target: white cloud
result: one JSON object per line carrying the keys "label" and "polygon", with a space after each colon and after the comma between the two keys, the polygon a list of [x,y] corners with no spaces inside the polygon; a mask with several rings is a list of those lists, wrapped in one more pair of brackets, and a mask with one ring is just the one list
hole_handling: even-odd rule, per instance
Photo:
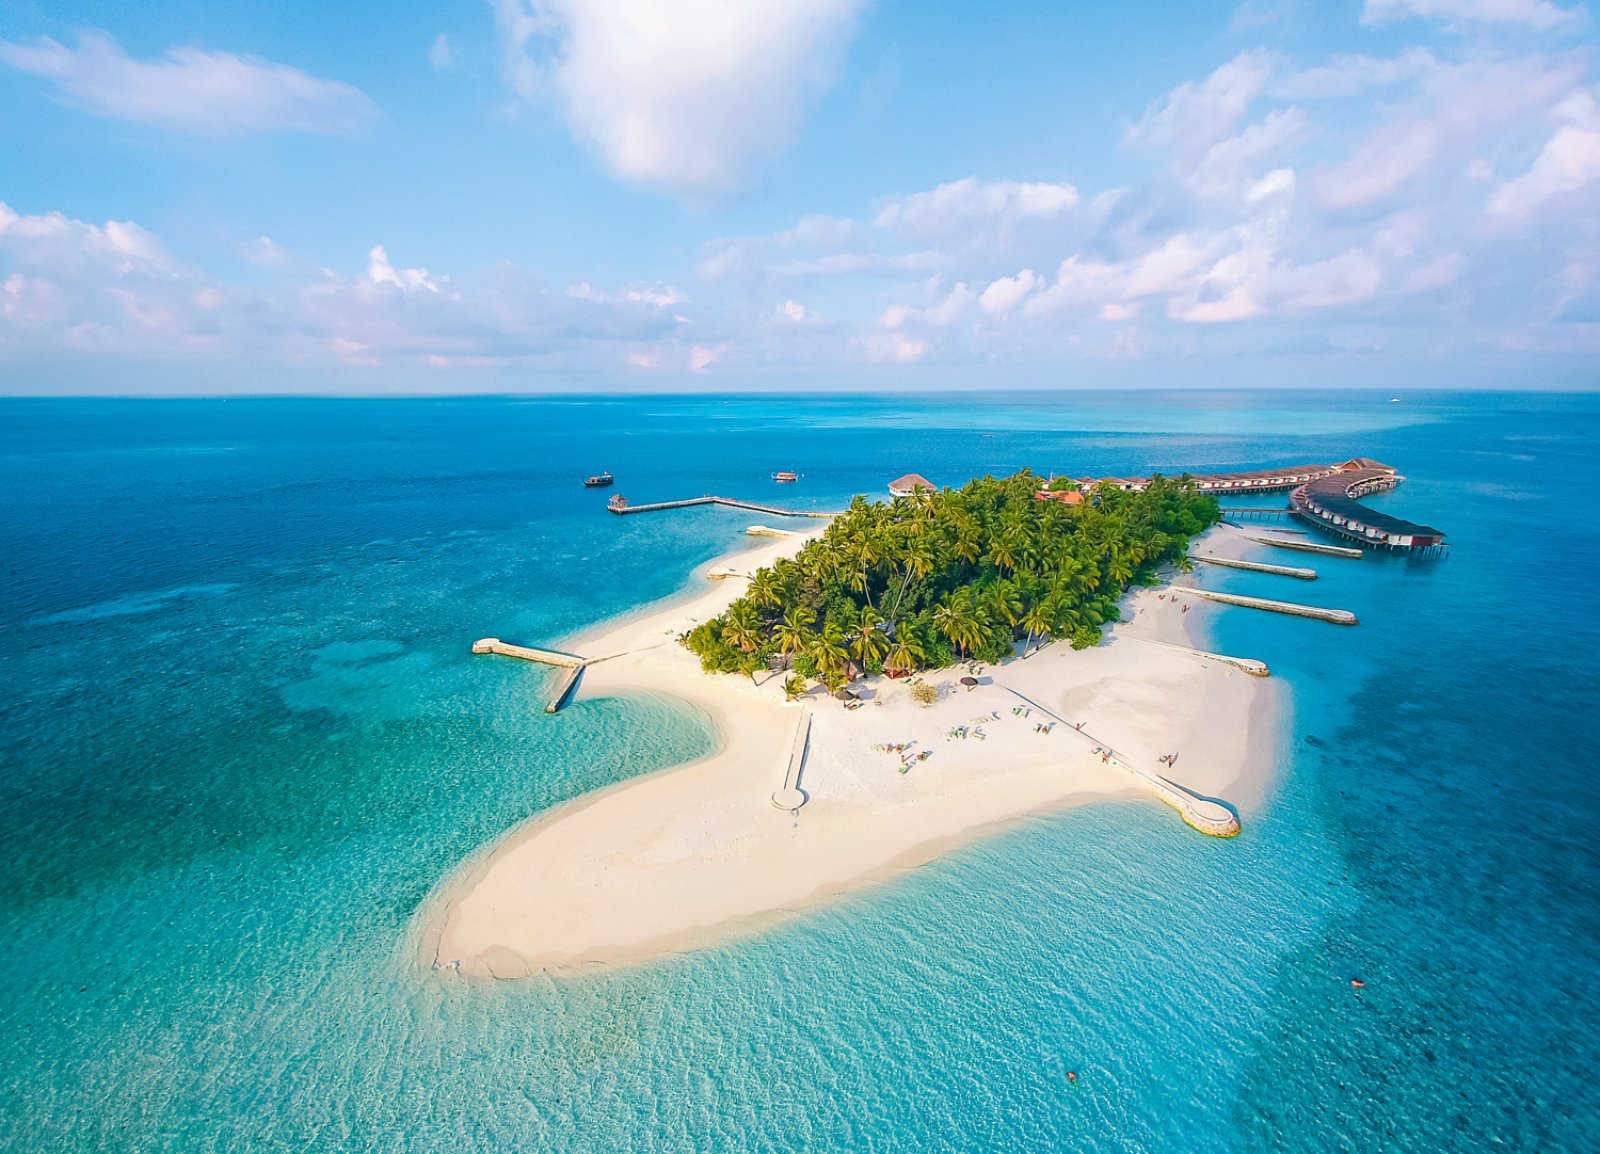
{"label": "white cloud", "polygon": [[1125,145],[1202,154],[1211,144],[1230,134],[1244,117],[1275,68],[1272,58],[1264,51],[1254,50],[1243,53],[1213,71],[1203,82],[1188,81],[1172,90],[1165,99],[1152,104],[1139,122],[1126,129],[1123,140]]}
{"label": "white cloud", "polygon": [[1500,24],[1518,24],[1543,30],[1581,23],[1585,18],[1584,10],[1561,8],[1545,0],[1366,0],[1362,15],[1362,23],[1384,23],[1409,18],[1436,19],[1452,25],[1477,23]]}
{"label": "white cloud", "polygon": [[985,313],[994,316],[1002,316],[1008,313],[1044,283],[1032,269],[1025,269],[1015,276],[996,279],[987,286],[979,297],[979,304]]}
{"label": "white cloud", "polygon": [[285,248],[266,236],[261,236],[240,247],[240,253],[249,262],[258,266],[272,268],[284,266],[292,260],[292,256]]}
{"label": "white cloud", "polygon": [[388,284],[408,292],[423,289],[436,294],[440,287],[427,270],[422,268],[396,270],[390,262],[383,245],[375,245],[369,252],[369,263],[367,275],[370,282],[376,285]]}
{"label": "white cloud", "polygon": [[1004,226],[1030,219],[1050,219],[1074,208],[1080,199],[1077,190],[1069,184],[1005,181],[985,183],[970,176],[912,196],[890,199],[879,212],[874,222],[879,228],[891,228],[913,236],[934,237],[971,229],[974,223],[994,222]]}
{"label": "white cloud", "polygon": [[927,356],[930,346],[926,340],[909,337],[902,333],[892,331],[867,334],[860,342],[860,348],[866,360],[876,363],[913,363],[921,360]]}
{"label": "white cloud", "polygon": [[626,181],[691,193],[723,190],[737,185],[748,165],[776,154],[793,137],[809,105],[830,87],[841,50],[852,36],[863,0],[683,0],[669,7],[654,0],[493,0],[503,49],[507,82],[524,101],[536,98],[549,82],[560,96],[573,135],[595,146],[609,170]]}
{"label": "white cloud", "polygon": [[790,298],[777,307],[777,314],[797,324],[805,321],[807,314],[807,308]]}
{"label": "white cloud", "polygon": [[1432,164],[1439,146],[1439,129],[1432,121],[1402,121],[1383,126],[1353,155],[1317,180],[1317,190],[1323,203],[1336,208],[1345,208],[1369,204],[1389,197]]}
{"label": "white cloud", "polygon": [[719,362],[727,353],[730,347],[726,342],[713,346],[696,345],[691,348],[689,366],[693,372],[703,372]]}
{"label": "white cloud", "polygon": [[455,60],[453,47],[446,33],[440,32],[426,52],[427,60],[435,70],[442,71],[448,70],[454,66]]}
{"label": "white cloud", "polygon": [[376,107],[356,87],[315,77],[295,68],[255,58],[185,47],[171,48],[163,61],[142,61],[129,58],[115,40],[100,32],[82,32],[75,49],[46,38],[27,45],[0,40],[0,62],[51,81],[66,102],[96,115],[209,136],[225,136],[251,132],[280,131],[339,134],[355,132],[377,115]]}
{"label": "white cloud", "polygon": [[1570,122],[1559,127],[1546,143],[1527,173],[1496,186],[1488,201],[1489,212],[1520,219],[1553,198],[1578,191],[1600,178],[1600,112],[1591,93],[1581,91],[1562,103],[1556,111]]}

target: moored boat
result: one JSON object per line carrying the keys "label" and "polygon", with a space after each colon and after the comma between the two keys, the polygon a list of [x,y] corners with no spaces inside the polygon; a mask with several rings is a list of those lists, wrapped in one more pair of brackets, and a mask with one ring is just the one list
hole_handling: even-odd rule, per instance
{"label": "moored boat", "polygon": [[612,474],[607,471],[597,475],[593,475],[586,478],[584,482],[585,487],[600,487],[609,486],[614,483],[614,478]]}
{"label": "moored boat", "polygon": [[776,482],[781,483],[794,482],[799,479],[799,474],[792,471],[776,471],[771,474],[771,479]]}

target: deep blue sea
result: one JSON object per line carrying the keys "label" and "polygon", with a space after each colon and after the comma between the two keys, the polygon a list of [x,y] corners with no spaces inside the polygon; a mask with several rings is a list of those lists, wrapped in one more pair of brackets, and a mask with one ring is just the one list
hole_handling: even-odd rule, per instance
{"label": "deep blue sea", "polygon": [[[0,943],[0,1148],[10,1151],[1585,1151],[1600,1145],[1600,589],[1600,523],[1590,500],[1600,437],[1597,396],[1172,392],[840,398],[0,401]],[[1355,629],[1208,605],[1201,614],[1216,649],[1269,662],[1289,702],[1273,786],[1243,807],[1244,835],[1226,843],[1197,836],[1156,803],[1116,803],[1031,821],[754,937],[624,970],[491,984],[426,971],[415,962],[421,909],[442,878],[505,831],[565,798],[704,753],[715,739],[702,715],[657,701],[584,698],[547,717],[539,669],[469,654],[479,635],[548,641],[684,588],[690,567],[741,543],[750,514],[707,509],[616,519],[580,477],[608,467],[632,501],[716,493],[829,508],[913,469],[945,484],[1026,467],[1077,475],[1260,467],[1361,455],[1395,464],[1409,480],[1373,504],[1449,532],[1450,558],[1317,559],[1314,586],[1260,574],[1206,572],[1208,585],[1356,610]],[[787,467],[806,476],[779,489],[767,474]]]}

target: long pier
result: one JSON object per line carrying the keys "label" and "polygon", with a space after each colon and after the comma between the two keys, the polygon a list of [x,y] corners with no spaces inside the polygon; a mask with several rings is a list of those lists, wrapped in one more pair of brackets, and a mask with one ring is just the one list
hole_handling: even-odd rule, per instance
{"label": "long pier", "polygon": [[1304,580],[1316,580],[1319,574],[1313,569],[1276,565],[1196,554],[1191,556],[1191,560],[1208,564],[1237,569],[1287,576]]}
{"label": "long pier", "polygon": [[1353,558],[1360,558],[1364,555],[1362,550],[1340,546],[1327,545],[1306,541],[1280,539],[1254,536],[1247,536],[1249,540],[1262,544],[1292,550],[1330,556]]}
{"label": "long pier", "polygon": [[558,712],[570,697],[591,659],[558,651],[510,644],[492,637],[475,641],[471,650],[476,654],[497,654],[553,666],[562,670],[546,709],[551,714]]}
{"label": "long pier", "polygon": [[802,713],[796,731],[782,786],[772,794],[771,801],[776,808],[796,813],[808,800],[808,796],[798,787],[808,747],[812,718],[809,708],[802,708]]}
{"label": "long pier", "polygon": [[1266,610],[1285,614],[1312,618],[1342,625],[1358,625],[1358,619],[1354,613],[1347,610],[1317,607],[1189,587],[1172,587],[1177,591],[1221,603]]}
{"label": "long pier", "polygon": [[621,515],[677,509],[703,505],[717,505],[777,516],[792,517],[828,518],[839,516],[839,512],[798,510],[784,508],[711,495],[680,500],[631,505],[619,497],[614,499],[608,507],[612,513]]}

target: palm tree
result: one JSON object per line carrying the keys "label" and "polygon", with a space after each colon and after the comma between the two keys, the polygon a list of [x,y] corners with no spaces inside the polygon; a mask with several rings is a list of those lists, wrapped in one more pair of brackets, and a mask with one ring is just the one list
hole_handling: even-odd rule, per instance
{"label": "palm tree", "polygon": [[884,659],[884,668],[905,672],[910,672],[920,667],[927,657],[920,641],[909,628],[901,628],[897,633],[895,640]]}
{"label": "palm tree", "polygon": [[807,649],[811,636],[810,628],[815,623],[816,615],[814,611],[805,605],[796,605],[786,610],[775,631],[780,653],[788,654],[802,652]]}
{"label": "palm tree", "polygon": [[741,600],[729,608],[722,630],[723,641],[747,653],[759,648],[762,640],[761,624],[753,607],[747,601]]}
{"label": "palm tree", "polygon": [[813,662],[819,673],[841,672],[847,660],[847,653],[845,647],[845,638],[838,624],[830,620],[826,622],[821,632],[813,635],[810,639],[806,654]]}
{"label": "palm tree", "polygon": [[1024,644],[1023,657],[1025,659],[1035,636],[1049,633],[1053,622],[1050,602],[1043,600],[1038,600],[1028,607],[1021,619],[1021,624],[1027,631],[1027,637]]}
{"label": "palm tree", "polygon": [[778,575],[771,569],[763,568],[756,573],[749,586],[746,596],[756,607],[766,609],[775,608],[781,604],[783,597],[782,585]]}
{"label": "palm tree", "polygon": [[854,624],[856,632],[853,640],[850,644],[850,650],[864,669],[883,656],[889,648],[889,641],[882,629],[882,618],[868,605],[861,609]]}
{"label": "palm tree", "polygon": [[1003,579],[995,583],[989,591],[986,608],[993,617],[1004,621],[1015,629],[1024,611],[1024,605],[1016,585],[1012,582]]}
{"label": "palm tree", "polygon": [[785,680],[783,687],[787,701],[793,701],[804,695],[807,690],[806,680],[798,675],[792,675]]}
{"label": "palm tree", "polygon": [[934,611],[934,623],[957,647],[964,660],[970,647],[980,642],[984,635],[986,622],[980,606],[975,603],[970,587],[964,587],[954,593]]}

